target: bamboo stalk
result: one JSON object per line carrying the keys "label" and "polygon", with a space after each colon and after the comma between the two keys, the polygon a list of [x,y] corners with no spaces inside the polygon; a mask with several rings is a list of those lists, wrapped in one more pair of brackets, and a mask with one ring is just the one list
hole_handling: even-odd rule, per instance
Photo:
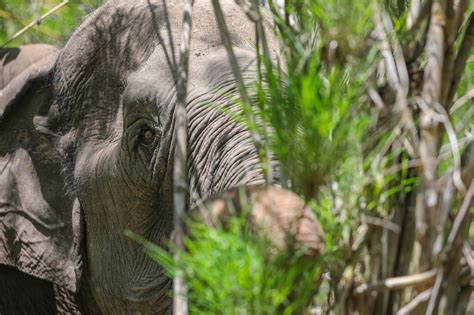
{"label": "bamboo stalk", "polygon": [[455,50],[454,44],[457,36],[457,31],[455,31],[456,21],[456,13],[454,9],[454,0],[447,0],[446,13],[445,38],[445,52],[444,61],[442,82],[442,86],[440,98],[440,102],[445,108],[449,108],[448,99],[450,87],[450,83],[452,80],[454,64]]}
{"label": "bamboo stalk", "polygon": [[472,293],[474,291],[474,287],[472,286],[467,286],[460,291],[456,301],[455,308],[454,312],[450,314],[459,315],[463,315],[467,314],[467,308],[469,304],[471,299]]}
{"label": "bamboo stalk", "polygon": [[[470,282],[462,273],[461,257],[465,258],[469,275],[473,274],[469,271],[474,269],[473,263],[469,248],[466,251],[466,239],[468,238],[470,225],[472,221],[472,216],[469,211],[462,221],[457,238],[451,245],[449,236],[444,259],[442,264],[447,264],[446,276],[443,284],[442,289],[446,298],[445,309],[441,310],[445,313],[454,314],[457,307],[459,296],[461,293],[464,281]],[[474,183],[473,179],[474,175],[474,141],[471,140],[463,153],[461,165],[461,179],[466,187],[469,183]],[[459,192],[463,198],[468,198],[469,192],[463,190]],[[454,229],[458,216],[457,216],[453,223]],[[472,195],[471,198],[471,206],[472,204]]]}
{"label": "bamboo stalk", "polygon": [[[389,16],[384,12],[377,10],[374,15],[375,28],[380,47],[380,50],[385,62],[387,78],[391,89],[395,92],[395,109],[401,114],[400,121],[395,127],[393,132],[383,148],[384,152],[380,152],[374,162],[374,164],[380,161],[382,156],[392,147],[398,137],[406,143],[407,150],[411,152],[412,158],[418,159],[419,153],[417,152],[418,144],[418,138],[411,110],[409,107],[407,97],[409,90],[409,79],[405,57],[400,43],[397,38],[387,36],[394,33],[393,26]],[[382,273],[377,273],[378,279],[387,277],[390,275],[404,275],[400,261],[405,257],[404,253],[411,250],[412,241],[408,240],[412,234],[409,231],[408,222],[411,218],[406,212],[410,210],[404,208],[396,208],[393,219],[398,220],[399,225],[398,230],[402,227],[407,230],[403,234],[397,235],[389,235],[384,230],[383,245]],[[382,292],[377,295],[373,312],[378,314],[386,313],[393,308],[393,304],[398,304],[398,300],[396,296],[390,292]],[[376,283],[375,287],[384,287],[392,284],[390,279],[386,284],[386,280]],[[406,130],[407,138],[411,141],[405,141],[402,132],[402,128]],[[390,258],[388,253],[393,253],[397,255]],[[360,286],[359,290],[364,289]],[[392,240],[388,241],[390,236]]]}
{"label": "bamboo stalk", "polygon": [[401,113],[401,118],[394,131],[395,135],[397,136],[401,134],[401,127],[406,129],[411,142],[415,148],[418,147],[418,140],[414,126],[412,114],[407,102],[408,82],[404,85],[401,78],[407,77],[406,66],[399,63],[405,63],[401,49],[400,48],[396,58],[389,41],[387,34],[385,30],[383,14],[378,9],[375,13],[373,18],[380,47],[380,51],[384,59],[386,68],[386,73],[390,88],[395,92],[396,98],[395,102],[397,108]]}
{"label": "bamboo stalk", "polygon": [[399,315],[403,315],[424,313],[424,310],[429,299],[431,294],[432,289],[430,288],[420,293],[407,304],[399,310],[396,314]]}
{"label": "bamboo stalk", "polygon": [[474,193],[474,182],[473,180],[460,208],[457,214],[454,222],[448,237],[448,241],[446,247],[442,264],[439,268],[428,305],[426,314],[436,314],[438,310],[439,304],[442,294],[442,287],[445,283],[446,278],[449,277],[451,272],[459,261],[463,243],[464,235],[470,224],[470,215],[469,211]]}
{"label": "bamboo stalk", "polygon": [[422,5],[420,0],[411,0],[410,3],[409,10],[407,18],[407,28],[410,33],[416,31],[420,25],[430,13],[431,7],[433,0],[428,0]]}
{"label": "bamboo stalk", "polygon": [[450,112],[451,114],[473,99],[474,99],[474,88],[472,88],[464,95],[460,97],[454,102],[452,108],[451,106]]}
{"label": "bamboo stalk", "polygon": [[433,261],[432,256],[432,247],[434,240],[433,228],[436,224],[436,218],[438,199],[436,188],[437,170],[436,158],[439,150],[440,133],[439,131],[440,125],[432,114],[436,112],[435,106],[440,100],[440,96],[444,58],[444,45],[445,41],[444,26],[446,22],[445,9],[446,11],[446,0],[434,0],[432,8],[432,12],[426,48],[428,59],[425,69],[422,96],[423,100],[431,110],[429,111],[423,110],[420,115],[420,157],[423,164],[420,170],[422,177],[422,186],[419,191],[417,197],[417,208],[416,212],[417,216],[416,224],[417,246],[420,253],[418,260],[418,271],[425,271],[431,269]]}
{"label": "bamboo stalk", "polygon": [[412,29],[415,24],[415,20],[416,22],[418,20],[420,16],[422,11],[421,0],[411,0],[410,3],[409,11],[407,17],[407,27],[408,29]]}
{"label": "bamboo stalk", "polygon": [[408,287],[430,284],[434,282],[436,274],[436,270],[434,269],[418,274],[398,277],[388,278],[382,281],[372,284],[363,284],[354,289],[354,293],[361,294],[368,293],[372,291],[387,290],[399,290],[404,289]]}
{"label": "bamboo stalk", "polygon": [[[392,54],[394,59],[397,72],[398,82],[401,88],[405,95],[407,95],[409,90],[409,77],[406,63],[405,58],[402,47],[398,39],[394,36],[392,36],[391,40]],[[381,15],[381,19],[386,33],[390,34],[394,34],[395,30],[391,19],[389,15],[384,11]]]}
{"label": "bamboo stalk", "polygon": [[[188,76],[189,54],[191,38],[192,20],[192,12],[193,0],[184,0],[184,8],[181,43],[180,50],[180,62],[178,70],[177,91],[177,102],[175,112],[175,138],[177,143],[175,148],[173,176],[174,184],[174,205],[175,209],[174,218],[174,223],[175,243],[179,250],[175,252],[174,259],[177,263],[180,259],[179,251],[184,251],[184,224],[183,217],[187,210],[188,204],[187,165],[187,148],[188,144],[187,135],[187,126],[186,103]],[[173,284],[173,313],[176,315],[188,315],[187,294],[187,289],[182,270],[178,270],[175,276]]]}
{"label": "bamboo stalk", "polygon": [[[460,260],[462,255],[466,256],[464,252],[464,240],[468,232],[471,221],[471,216],[468,210],[472,202],[474,169],[474,141],[471,140],[464,151],[461,162],[461,179],[466,187],[471,182],[470,189],[466,192],[460,191],[461,195],[465,198],[462,206],[456,217],[449,235],[442,262],[440,266],[435,284],[433,288],[433,295],[429,305],[429,311],[435,311],[438,309],[440,300],[443,292],[446,292],[448,310],[452,310],[456,305],[459,293],[459,276],[461,268]],[[471,257],[467,257],[466,261],[469,263]]]}
{"label": "bamboo stalk", "polygon": [[464,15],[467,11],[468,0],[459,0],[454,2],[455,18],[454,24],[455,23],[453,32],[456,32],[456,36],[459,35],[459,31],[462,25],[463,21]]}
{"label": "bamboo stalk", "polygon": [[[424,24],[429,27],[429,23],[424,23],[427,21],[431,11],[433,0],[427,0],[420,9],[420,6],[422,4],[417,1],[410,1],[410,5],[407,20],[407,29],[406,38],[408,39],[403,47],[403,51],[406,53],[407,59],[411,61],[415,60],[421,51],[421,49],[425,46],[427,29]],[[416,39],[420,32],[420,28],[422,33],[420,39]]]}
{"label": "bamboo stalk", "polygon": [[463,39],[462,40],[460,48],[455,60],[453,72],[452,79],[447,100],[450,104],[456,93],[458,85],[465,68],[467,60],[471,55],[471,50],[474,45],[474,13],[471,13],[468,19],[466,31]]}
{"label": "bamboo stalk", "polygon": [[[464,15],[467,9],[467,0],[460,0],[455,3],[453,0],[448,0],[447,13],[447,21],[445,30],[446,34],[446,54],[443,75],[443,83],[441,97],[441,101],[444,106],[449,109],[452,105],[454,95],[450,94],[452,84],[457,85],[457,78],[454,70],[456,65],[455,60],[455,42],[458,36],[460,28],[461,27]],[[461,53],[466,47],[460,49]],[[462,70],[464,70],[463,66]]]}

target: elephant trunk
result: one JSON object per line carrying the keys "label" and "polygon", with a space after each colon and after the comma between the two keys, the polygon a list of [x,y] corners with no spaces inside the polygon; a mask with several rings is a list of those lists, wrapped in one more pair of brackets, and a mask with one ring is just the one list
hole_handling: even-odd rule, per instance
{"label": "elephant trunk", "polygon": [[[252,141],[248,128],[234,119],[218,110],[210,108],[210,105],[203,105],[188,109],[189,121],[189,143],[188,168],[190,191],[190,205],[194,205],[197,200],[205,199],[212,195],[239,186],[258,185],[266,182],[256,147]],[[238,105],[227,105],[226,108],[232,110],[238,110]]]}

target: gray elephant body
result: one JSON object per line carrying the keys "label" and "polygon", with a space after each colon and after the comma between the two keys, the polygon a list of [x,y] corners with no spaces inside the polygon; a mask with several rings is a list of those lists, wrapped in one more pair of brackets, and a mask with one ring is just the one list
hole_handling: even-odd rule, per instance
{"label": "gray elephant body", "polygon": [[[140,246],[122,235],[126,228],[164,247],[172,231],[173,214],[172,197],[172,178],[174,143],[174,112],[176,101],[176,77],[181,30],[182,10],[180,1],[138,1],[111,1],[101,7],[79,27],[57,57],[51,56],[14,79],[0,95],[0,237],[0,262],[52,283],[57,287],[74,293],[82,312],[162,314],[171,312],[170,283],[163,269],[144,254]],[[239,110],[232,100],[238,93],[209,0],[196,0],[194,6],[194,21],[191,47],[187,104],[189,149],[188,164],[190,203],[236,186],[264,183],[264,179],[256,150],[246,129],[221,112]],[[254,72],[254,29],[241,10],[229,0],[222,3],[241,70],[251,79]]]}

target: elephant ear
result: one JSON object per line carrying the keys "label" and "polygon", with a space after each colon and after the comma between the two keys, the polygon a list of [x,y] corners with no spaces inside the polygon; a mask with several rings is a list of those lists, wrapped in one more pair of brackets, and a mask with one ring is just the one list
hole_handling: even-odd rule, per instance
{"label": "elephant ear", "polygon": [[52,126],[56,114],[52,84],[55,61],[58,54],[53,54],[30,66],[0,91],[0,264],[12,266],[28,274],[54,283],[73,292],[77,292],[82,266],[82,234],[81,211],[79,203],[68,196],[65,190],[65,181],[62,171],[62,159],[55,147],[58,135]]}

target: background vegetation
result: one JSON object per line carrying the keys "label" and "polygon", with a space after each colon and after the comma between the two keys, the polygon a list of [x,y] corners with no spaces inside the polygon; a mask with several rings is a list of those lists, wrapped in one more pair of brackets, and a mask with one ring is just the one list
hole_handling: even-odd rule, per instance
{"label": "background vegetation", "polygon": [[84,18],[104,1],[100,0],[70,0],[62,7],[43,20],[39,17],[49,12],[55,7],[65,1],[55,0],[0,0],[0,45],[2,45],[14,37],[15,34],[32,22],[40,20],[40,24],[36,25],[31,28],[17,39],[8,43],[8,46],[16,46],[28,43],[36,43],[41,42],[59,46],[63,45],[74,28],[79,25]]}
{"label": "background vegetation", "polygon": [[[237,2],[251,5],[247,12],[259,35],[257,57],[260,62],[259,76],[255,82],[246,82],[246,89],[240,101],[246,115],[239,118],[261,139],[257,144],[264,167],[271,153],[281,161],[282,175],[281,184],[301,195],[315,211],[325,233],[327,249],[318,259],[307,260],[297,251],[270,254],[265,238],[248,230],[245,216],[233,218],[229,226],[211,229],[199,223],[190,223],[190,236],[186,241],[187,250],[177,264],[161,249],[144,242],[149,253],[173,275],[178,270],[183,270],[187,284],[190,312],[198,314],[327,314],[461,314],[466,313],[474,284],[472,208],[474,163],[474,54],[474,2],[466,0],[359,1],[339,0],[289,0],[283,8],[269,1],[270,21],[264,19],[254,0]],[[40,41],[61,45],[72,29],[99,1],[73,1],[10,44]],[[0,1],[0,41],[5,42],[24,26],[56,5],[59,1]],[[276,65],[269,58],[262,23],[269,23],[280,43],[280,63]],[[260,117],[265,123],[265,128],[248,117]],[[284,72],[278,65],[286,64]]]}

